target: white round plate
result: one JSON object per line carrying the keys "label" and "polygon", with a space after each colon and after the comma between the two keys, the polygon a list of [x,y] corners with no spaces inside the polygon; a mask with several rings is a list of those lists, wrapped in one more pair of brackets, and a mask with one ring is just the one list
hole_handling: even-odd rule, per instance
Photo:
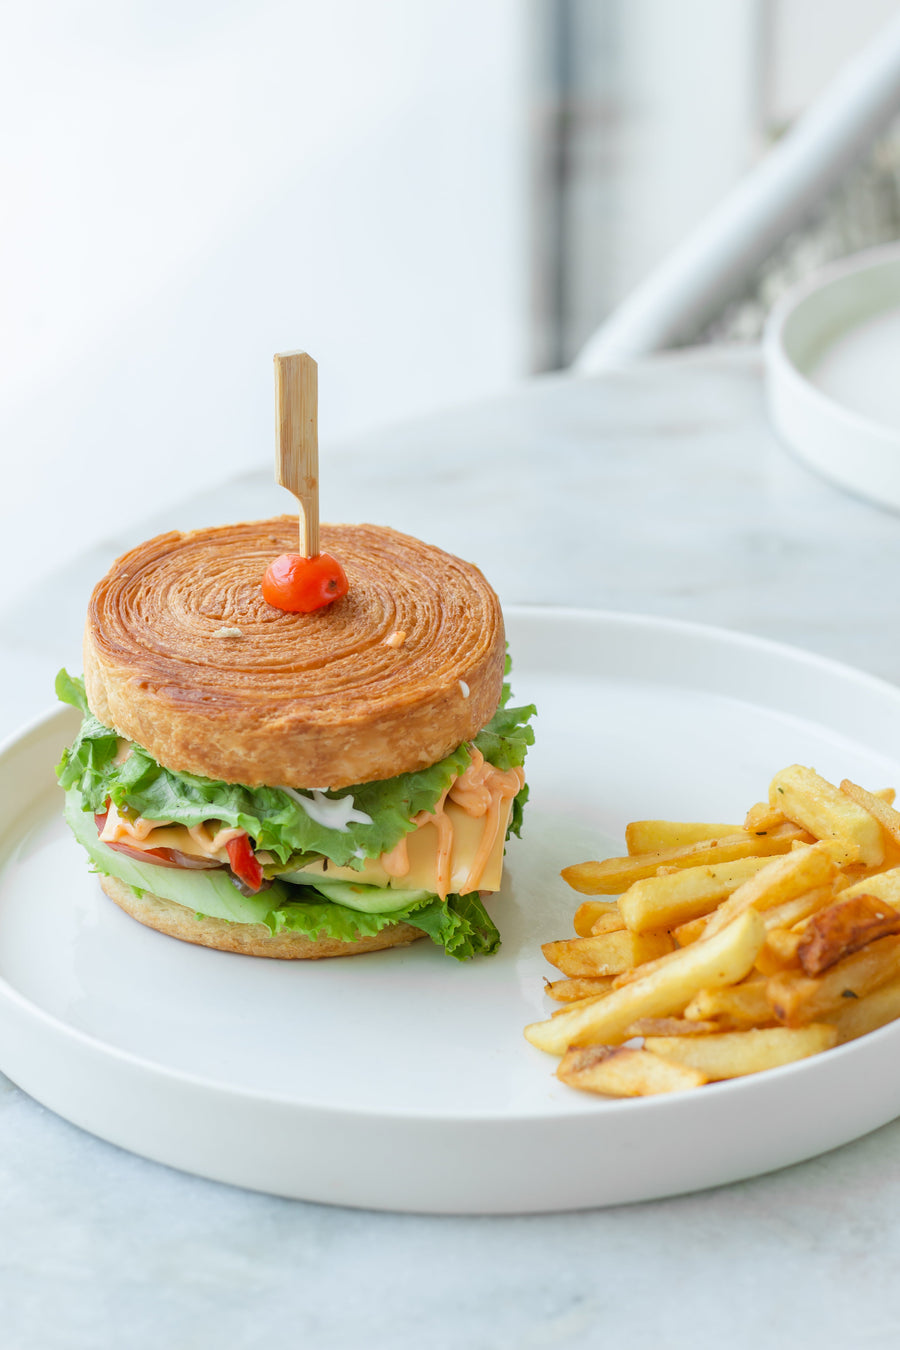
{"label": "white round plate", "polygon": [[900,388],[894,374],[900,329],[900,245],[892,244],[839,260],[793,288],[775,306],[766,325],[764,348],[768,405],[773,424],[784,442],[809,464],[837,484],[887,507],[900,508]]}
{"label": "white round plate", "polygon": [[814,656],[733,633],[626,615],[521,608],[507,613],[516,700],[539,703],[525,839],[510,844],[504,888],[491,906],[505,941],[500,955],[459,965],[423,940],[407,948],[346,960],[282,963],[191,947],[140,926],[107,901],[62,822],[52,767],[76,726],[75,714],[62,709],[19,736],[0,755],[0,780],[8,828],[0,846],[0,1068],[32,1096],[76,1124],[127,1149],[193,1173],[276,1194],[338,1204],[413,1211],[505,1213],[566,1209],[641,1200],[725,1183],[798,1161],[849,1141],[900,1114],[900,1023],[802,1063],[678,1096],[616,1102],[570,1091],[554,1078],[555,1061],[525,1043],[522,1026],[549,1014],[540,942],[569,935],[578,898],[557,876],[563,864],[622,851],[625,823],[638,816],[739,821],[779,768],[796,761],[875,787],[900,783],[900,692],[880,681]]}

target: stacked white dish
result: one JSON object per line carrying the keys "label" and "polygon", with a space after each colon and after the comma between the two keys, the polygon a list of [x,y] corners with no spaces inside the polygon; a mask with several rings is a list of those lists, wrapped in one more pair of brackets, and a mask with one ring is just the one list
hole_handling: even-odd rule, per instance
{"label": "stacked white dish", "polygon": [[774,309],[767,325],[764,345],[769,408],[774,427],[784,442],[803,459],[835,483],[880,504],[900,508],[900,245],[892,245],[853,256],[825,269],[790,292]]}

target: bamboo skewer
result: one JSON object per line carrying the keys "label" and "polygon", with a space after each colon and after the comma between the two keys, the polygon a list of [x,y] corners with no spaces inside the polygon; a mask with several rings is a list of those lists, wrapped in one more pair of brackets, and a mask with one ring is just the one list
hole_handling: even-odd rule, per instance
{"label": "bamboo skewer", "polygon": [[275,354],[274,358],[276,414],[275,480],[290,491],[299,501],[299,554],[308,559],[319,555],[318,452],[317,423],[317,362],[304,351]]}

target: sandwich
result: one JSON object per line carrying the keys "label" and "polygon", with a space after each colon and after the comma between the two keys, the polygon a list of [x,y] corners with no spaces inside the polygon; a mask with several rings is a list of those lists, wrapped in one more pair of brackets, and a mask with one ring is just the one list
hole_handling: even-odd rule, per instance
{"label": "sandwich", "polygon": [[57,768],[68,823],[86,852],[107,896],[139,922],[187,942],[244,954],[303,959],[349,955],[405,944],[426,935],[456,959],[495,952],[500,938],[483,900],[500,887],[506,839],[520,832],[527,793],[523,768],[534,707],[510,707],[503,621],[498,598],[477,567],[402,533],[372,525],[322,525],[323,546],[339,560],[347,579],[347,593],[316,612],[286,612],[267,602],[260,585],[268,564],[296,538],[296,517],[159,535],[120,557],[92,593],[85,630],[83,680],[60,671],[56,693],[83,713],[81,728]]}

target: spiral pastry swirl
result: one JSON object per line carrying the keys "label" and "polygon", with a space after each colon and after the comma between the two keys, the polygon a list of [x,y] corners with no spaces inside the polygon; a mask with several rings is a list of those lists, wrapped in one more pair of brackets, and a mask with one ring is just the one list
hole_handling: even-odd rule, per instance
{"label": "spiral pastry swirl", "polygon": [[375,525],[322,525],[320,547],[340,560],[350,582],[347,596],[311,614],[281,612],[264,601],[259,583],[273,557],[296,549],[296,518],[286,517],[158,536],[122,555],[95,588],[90,601],[84,644],[85,683],[90,708],[101,721],[145,747],[163,766],[235,783],[339,788],[415,770],[435,762],[481,729],[498,707],[506,646],[498,597],[475,566],[409,536]]}

